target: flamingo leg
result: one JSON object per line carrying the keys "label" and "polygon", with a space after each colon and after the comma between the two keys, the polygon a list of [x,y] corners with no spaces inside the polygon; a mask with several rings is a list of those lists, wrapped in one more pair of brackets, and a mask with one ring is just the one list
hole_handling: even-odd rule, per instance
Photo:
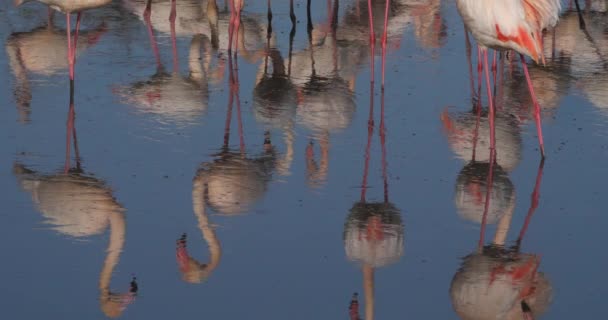
{"label": "flamingo leg", "polygon": [[523,226],[516,242],[517,247],[520,247],[522,241],[527,231],[530,222],[533,215],[537,208],[539,203],[540,193],[540,187],[542,180],[543,171],[544,163],[544,159],[541,159],[537,173],[534,190],[531,195],[531,203]]}
{"label": "flamingo leg", "polygon": [[362,183],[361,188],[361,202],[365,202],[366,196],[368,175],[368,171],[370,160],[370,152],[372,139],[374,128],[373,112],[374,108],[374,82],[370,80],[370,103],[369,107],[368,130],[368,135],[364,158],[365,160],[364,171]]}
{"label": "flamingo leg", "polygon": [[[495,49],[493,53],[492,71],[494,87],[495,90],[496,89],[496,85],[497,69],[497,52]],[[496,91],[494,90],[494,96],[496,95]]]}
{"label": "flamingo leg", "polygon": [[178,73],[179,71],[179,64],[177,51],[176,28],[175,29],[176,13],[176,0],[171,0],[171,9],[169,18],[170,26],[172,48],[173,58],[173,69],[174,73]]}
{"label": "flamingo leg", "polygon": [[70,82],[70,101],[69,105],[68,118],[66,126],[66,151],[65,158],[64,173],[67,174],[69,173],[70,164],[71,142],[71,138],[74,133],[74,82],[72,79]]}
{"label": "flamingo leg", "polygon": [[294,11],[294,1],[292,0],[290,0],[290,18],[292,23],[292,27],[295,28],[296,22],[296,17]]}
{"label": "flamingo leg", "polygon": [[472,99],[472,103],[474,101],[475,97],[475,93],[473,76],[472,61],[471,55],[472,55],[471,45],[469,35],[465,25],[465,44],[467,60],[468,65],[469,69],[469,74]]}
{"label": "flamingo leg", "polygon": [[481,224],[480,236],[478,244],[478,249],[481,251],[483,247],[487,222],[487,217],[490,205],[491,200],[491,196],[493,184],[493,170],[495,163],[495,153],[490,153],[489,165],[488,174],[486,182],[486,194],[482,219]]}
{"label": "flamingo leg", "polygon": [[534,90],[528,70],[525,60],[524,56],[520,53],[520,57],[522,65],[528,86],[532,99],[534,105],[535,113],[534,113],[540,150],[542,159],[545,157],[544,144],[542,129],[541,117],[540,110],[540,106],[536,97]]}
{"label": "flamingo leg", "polygon": [[156,60],[157,66],[160,69],[162,66],[159,50],[157,42],[155,38],[153,29],[152,27],[150,15],[144,15],[144,20],[146,24],[149,40],[151,44],[153,52],[154,55]]}
{"label": "flamingo leg", "polygon": [[311,14],[311,0],[307,0],[307,30],[309,34],[313,29]]}
{"label": "flamingo leg", "polygon": [[234,0],[229,0],[230,12],[229,29],[228,31],[229,35],[228,52],[231,53],[232,49],[232,42],[234,31],[235,9],[236,10],[234,3]]}
{"label": "flamingo leg", "polygon": [[234,84],[234,93],[235,101],[237,109],[237,115],[238,127],[240,147],[241,154],[244,155],[245,153],[245,147],[243,127],[241,109],[239,89],[238,68],[238,61],[235,54],[234,67],[234,78],[233,76]]}
{"label": "flamingo leg", "polygon": [[272,31],[272,20],[273,16],[271,8],[271,0],[268,0],[267,3],[267,20],[268,22],[267,37],[268,44],[271,37]]}
{"label": "flamingo leg", "polygon": [[387,165],[386,150],[386,133],[385,120],[384,122],[385,116],[385,101],[384,96],[385,98],[384,89],[381,92],[381,103],[380,122],[379,133],[381,145],[382,155],[382,171],[383,183],[384,199],[385,203],[389,203],[388,182],[387,169],[388,163]]}
{"label": "flamingo leg", "polygon": [[228,55],[229,67],[229,81],[230,85],[229,100],[227,109],[227,113],[225,122],[224,139],[224,148],[228,149],[229,145],[230,132],[230,128],[232,117],[232,112],[234,101],[234,78],[232,64],[232,59],[231,55]]}
{"label": "flamingo leg", "polygon": [[488,98],[489,108],[489,114],[488,114],[490,129],[490,154],[496,154],[495,142],[496,144],[495,137],[495,108],[493,99],[492,90],[490,79],[489,72],[488,58],[487,49],[483,51],[484,58],[484,62],[486,82],[486,86]]}
{"label": "flamingo leg", "polygon": [[[239,34],[241,19],[241,10],[240,8],[236,10],[235,25],[233,31],[235,34],[235,55],[236,57],[236,52],[238,49]],[[235,64],[236,66],[236,62],[235,60]]]}
{"label": "flamingo leg", "polygon": [[582,29],[586,29],[586,25],[584,19],[582,15],[582,13],[578,0],[574,0],[578,16],[579,20],[579,28]]}
{"label": "flamingo leg", "polygon": [[387,39],[388,13],[389,15],[390,0],[386,0],[385,6],[384,27],[383,34],[381,42],[382,48],[382,65],[381,69],[382,75],[381,85],[382,91],[384,90],[385,72],[386,55]]}
{"label": "flamingo leg", "polygon": [[373,60],[374,62],[375,42],[375,37],[373,21],[373,17],[372,0],[368,0],[368,17],[369,21],[370,37],[370,49],[371,55],[370,53],[371,67],[371,81],[374,82],[374,73],[375,73]]}
{"label": "flamingo leg", "polygon": [[145,8],[143,13],[144,19],[149,19],[151,15],[151,6],[152,0],[147,0]]}
{"label": "flamingo leg", "polygon": [[[481,47],[477,46],[477,60],[478,84],[478,92],[481,92],[482,80],[482,73],[483,69],[482,60],[482,51]],[[479,103],[481,106],[481,96],[478,96]]]}
{"label": "flamingo leg", "polygon": [[66,27],[68,46],[68,56],[69,70],[69,74],[70,80],[74,81],[74,65],[75,61],[74,61],[72,37],[71,36],[71,15],[70,13],[66,13],[66,23],[67,29]]}

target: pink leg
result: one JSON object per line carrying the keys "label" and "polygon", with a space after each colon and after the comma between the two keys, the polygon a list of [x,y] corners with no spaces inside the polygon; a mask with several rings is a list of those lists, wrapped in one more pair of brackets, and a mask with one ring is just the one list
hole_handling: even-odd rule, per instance
{"label": "pink leg", "polygon": [[490,81],[489,70],[488,58],[487,49],[483,52],[484,56],[484,60],[486,83],[487,93],[488,97],[489,109],[489,113],[488,115],[490,127],[490,150],[491,154],[496,154],[495,143],[495,122],[494,124],[495,116],[495,111],[491,85]]}
{"label": "pink leg", "polygon": [[[74,130],[74,100],[71,98],[68,115],[67,127],[66,142],[66,150],[65,161],[64,172],[65,174],[69,173],[70,165],[71,142],[71,138]],[[73,93],[70,95],[73,97]]]}
{"label": "pink leg", "polygon": [[173,58],[173,69],[174,73],[178,73],[179,71],[179,66],[177,50],[176,35],[175,25],[176,17],[176,0],[171,0],[171,10],[169,18],[170,23],[171,35],[172,48]]}
{"label": "pink leg", "polygon": [[235,66],[234,73],[234,91],[235,101],[237,109],[237,116],[239,136],[240,148],[241,154],[245,155],[245,147],[243,127],[241,111],[240,96],[239,90],[240,90],[239,86],[238,71],[238,61],[235,55],[234,66]]}
{"label": "pink leg", "polygon": [[73,49],[72,56],[75,63],[77,48],[77,43],[79,35],[79,31],[81,22],[82,12],[78,12],[77,17],[76,25],[75,28],[75,32],[73,42],[72,51]]}
{"label": "pink leg", "polygon": [[[478,61],[477,65],[478,79],[478,92],[482,91],[481,90],[482,80],[482,73],[483,69],[482,60],[482,49],[478,46],[477,45],[478,50],[477,51],[477,57]],[[481,106],[481,96],[478,96],[479,103]]]}
{"label": "pink leg", "polygon": [[487,221],[487,215],[489,210],[492,190],[493,182],[493,170],[495,163],[495,153],[491,153],[489,161],[489,169],[488,176],[486,182],[486,196],[484,206],[484,210],[481,223],[480,237],[478,243],[478,248],[480,251],[483,247],[485,239],[485,232]]}
{"label": "pink leg", "polygon": [[374,82],[374,76],[375,72],[374,67],[375,42],[375,36],[373,24],[372,0],[368,0],[369,25],[370,31],[370,51],[371,69],[371,81]]}
{"label": "pink leg", "polygon": [[[235,23],[235,25],[233,31],[235,34],[234,39],[235,37],[235,57],[238,50],[239,32],[240,25],[241,19],[241,12],[239,8],[236,12]],[[235,63],[236,65],[236,60]]]}
{"label": "pink leg", "polygon": [[520,57],[522,65],[527,82],[534,106],[535,112],[535,119],[540,150],[541,152],[541,157],[544,158],[545,156],[544,145],[541,120],[540,107],[535,94],[524,56],[520,54]]}
{"label": "pink leg", "polygon": [[228,30],[229,35],[228,52],[231,53],[232,49],[232,42],[234,31],[235,10],[234,0],[229,0],[230,12],[229,32]]}
{"label": "pink leg", "polygon": [[151,4],[152,0],[147,0],[146,6],[143,13],[144,19],[149,19],[151,15]]}
{"label": "pink leg", "polygon": [[465,26],[465,44],[467,60],[468,65],[469,69],[470,84],[471,90],[472,100],[474,100],[474,96],[475,92],[474,87],[473,73],[472,64],[472,60],[471,56],[472,54],[470,41],[468,32]]}
{"label": "pink leg", "polygon": [[388,182],[387,171],[386,146],[386,130],[384,118],[385,114],[385,101],[384,96],[385,98],[384,89],[381,92],[381,102],[380,123],[379,134],[380,138],[382,154],[382,170],[384,193],[384,199],[385,203],[389,202]]}
{"label": "pink leg", "polygon": [[390,0],[386,0],[385,8],[384,27],[381,46],[382,44],[382,74],[381,87],[384,91],[385,71],[386,54],[387,38],[387,34],[388,16],[389,12]]}
{"label": "pink leg", "polygon": [[144,15],[148,33],[149,38],[157,64],[157,68],[161,68],[162,66],[160,55],[156,39],[155,40],[153,29],[151,24],[150,15]]}
{"label": "pink leg", "polygon": [[531,219],[534,213],[538,206],[540,194],[540,187],[542,179],[544,163],[544,159],[541,159],[537,173],[534,190],[531,196],[531,203],[523,226],[521,230],[516,243],[519,248],[528,228]]}
{"label": "pink leg", "polygon": [[494,50],[493,57],[492,68],[493,82],[496,86],[497,67],[497,52],[498,51]]}
{"label": "pink leg", "polygon": [[[480,108],[478,104],[477,106],[476,111],[476,121],[473,138],[472,158],[473,159],[470,160],[475,161],[476,157],[476,150],[478,139],[478,135],[480,122],[481,114],[481,106]],[[480,93],[479,91],[479,95],[480,97]]]}
{"label": "pink leg", "polygon": [[365,161],[363,179],[361,187],[361,202],[365,202],[366,196],[367,187],[368,171],[370,159],[370,151],[372,139],[374,128],[373,111],[374,107],[373,100],[374,102],[374,85],[373,81],[370,81],[370,102],[368,124],[368,135],[367,142],[365,150]]}
{"label": "pink leg", "polygon": [[69,74],[70,80],[74,80],[74,53],[72,40],[71,33],[71,14],[67,12],[66,17],[66,26],[68,45],[68,56],[69,70]]}

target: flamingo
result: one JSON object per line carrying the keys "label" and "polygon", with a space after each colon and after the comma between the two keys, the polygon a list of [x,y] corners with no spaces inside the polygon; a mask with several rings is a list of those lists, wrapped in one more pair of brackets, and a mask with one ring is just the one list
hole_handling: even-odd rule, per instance
{"label": "flamingo", "polygon": [[[360,200],[356,202],[350,210],[344,229],[344,245],[346,254],[349,260],[361,263],[362,267],[365,304],[365,320],[374,320],[374,275],[375,269],[395,263],[403,257],[404,247],[404,226],[399,208],[389,201],[387,166],[386,155],[386,130],[384,118],[384,91],[381,92],[381,103],[379,132],[381,147],[381,161],[383,184],[383,199],[379,201],[367,201],[368,176],[370,160],[370,153],[372,138],[374,131],[373,106],[373,81],[371,86],[367,141],[365,149],[364,166],[361,190]],[[358,304],[358,295],[356,292],[351,299],[349,310],[351,320],[359,320]]]}
{"label": "flamingo", "polygon": [[[500,319],[513,320],[520,319],[531,320],[545,312],[551,302],[552,290],[551,284],[545,275],[538,271],[540,260],[539,255],[520,252],[521,245],[533,215],[538,206],[539,195],[544,161],[541,159],[527,215],[514,246],[510,247],[505,246],[506,239],[512,219],[513,210],[508,210],[502,214],[498,221],[494,238],[490,245],[484,245],[484,229],[483,224],[477,250],[464,258],[461,267],[453,277],[450,288],[450,297],[455,311],[462,320],[489,319]],[[490,162],[487,166],[488,184],[492,186],[494,162]],[[494,200],[487,196],[485,200],[484,219],[488,212],[489,203]],[[487,195],[492,191],[488,188]]]}
{"label": "flamingo", "polygon": [[[558,15],[561,8],[560,0],[525,0],[503,1],[457,0],[457,7],[466,27],[470,31],[477,42],[481,52],[484,56],[485,73],[487,94],[490,106],[490,125],[494,128],[494,116],[495,112],[490,83],[487,49],[491,48],[497,50],[513,50],[519,53],[521,62],[535,109],[535,119],[541,157],[545,156],[540,114],[540,109],[528,71],[524,55],[533,59],[536,63],[545,62],[543,50],[542,31],[546,28],[555,26],[559,18]],[[491,137],[491,152],[495,152],[494,129],[490,131]]]}
{"label": "flamingo", "polygon": [[[84,173],[81,166],[74,124],[74,81],[70,83],[70,107],[68,115],[68,130],[66,142],[67,148],[64,172],[50,175],[41,174],[30,169],[16,161],[13,167],[13,172],[23,190],[30,193],[38,211],[44,216],[46,224],[50,225],[57,233],[77,239],[81,239],[94,236],[102,233],[109,228],[109,240],[106,257],[98,281],[100,308],[104,314],[111,318],[117,318],[122,314],[127,306],[135,301],[137,295],[138,287],[136,277],[132,278],[128,291],[124,293],[113,292],[110,287],[113,272],[119,261],[124,245],[126,232],[125,209],[115,198],[111,189],[106,183],[93,175]],[[76,167],[71,167],[70,162],[69,149],[71,137],[73,138],[76,162]]]}
{"label": "flamingo", "polygon": [[[44,76],[51,76],[68,68],[68,64],[65,59],[66,53],[65,43],[66,39],[65,31],[54,27],[50,21],[46,26],[41,26],[26,32],[16,32],[11,34],[7,40],[5,45],[10,67],[15,77],[14,94],[20,117],[20,122],[27,123],[31,112],[30,105],[32,97],[31,88],[32,81],[27,75],[31,73]],[[106,23],[102,23],[94,29],[80,33],[84,40],[74,47],[75,56],[79,55],[97,42],[107,31]]]}
{"label": "flamingo", "polygon": [[[76,51],[76,47],[82,12],[86,10],[100,7],[108,4],[113,0],[14,0],[16,6],[19,6],[26,2],[37,1],[47,5],[53,9],[61,12],[66,15],[66,30],[68,42],[68,54],[69,72],[70,80],[74,81],[74,70]],[[71,13],[77,13],[77,18],[75,28],[75,34],[73,40],[71,36]]]}

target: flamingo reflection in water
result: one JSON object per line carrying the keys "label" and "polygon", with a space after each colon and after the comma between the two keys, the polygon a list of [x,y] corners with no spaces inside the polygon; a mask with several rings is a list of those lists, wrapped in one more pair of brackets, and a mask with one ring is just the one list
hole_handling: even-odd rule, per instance
{"label": "flamingo reflection in water", "polygon": [[[267,54],[263,62],[260,66],[257,74],[255,87],[253,91],[253,111],[256,121],[260,122],[268,129],[278,129],[283,130],[286,149],[283,158],[277,159],[276,166],[277,172],[283,176],[289,175],[294,152],[293,147],[295,136],[294,129],[297,104],[297,89],[292,80],[291,73],[293,43],[295,34],[295,29],[291,30],[289,38],[289,61],[285,63],[280,51],[270,44],[273,38],[272,25],[272,21],[269,17],[268,22],[266,48]],[[270,66],[273,72],[268,72]]]}
{"label": "flamingo reflection in water", "polygon": [[[89,237],[103,233],[109,226],[110,232],[107,253],[99,278],[99,297],[101,309],[106,316],[114,318],[120,316],[128,305],[134,301],[139,288],[135,276],[131,281],[128,291],[124,293],[113,292],[110,288],[113,271],[118,262],[124,245],[126,230],[126,226],[124,214],[125,209],[116,201],[112,194],[112,190],[101,180],[82,171],[74,123],[74,82],[70,87],[70,103],[68,119],[66,161],[63,173],[47,175],[36,172],[17,162],[14,166],[13,171],[23,189],[31,194],[34,203],[52,229],[61,234],[76,238],[82,238]],[[73,137],[76,162],[75,168],[70,166],[71,159],[69,146]]]}
{"label": "flamingo reflection in water", "polygon": [[[88,10],[101,7],[110,4],[112,0],[15,0],[14,2],[17,7],[27,2],[35,1],[43,3],[49,6],[49,8],[62,12],[66,15],[67,52],[67,56],[69,67],[69,72],[70,80],[74,81],[74,70],[75,66],[77,42],[82,14],[85,10]],[[71,36],[71,13],[77,13],[77,18],[74,37]],[[49,12],[49,18],[51,15],[50,10]]]}
{"label": "flamingo reflection in water", "polygon": [[[246,155],[241,113],[237,67],[233,67],[232,57],[228,56],[229,68],[230,94],[227,111],[224,141],[222,148],[213,161],[201,164],[194,177],[192,195],[194,212],[198,220],[199,227],[210,250],[210,263],[200,263],[190,256],[186,248],[187,238],[185,234],[177,241],[176,258],[183,280],[192,283],[199,283],[208,278],[220,263],[221,253],[220,243],[208,218],[207,207],[211,208],[215,213],[225,215],[236,215],[246,213],[264,194],[276,164],[276,155],[267,132],[264,141],[263,152],[259,157],[251,158]],[[230,129],[234,104],[236,104],[240,147],[238,151],[231,151],[229,145]]]}
{"label": "flamingo reflection in water", "polygon": [[[328,24],[331,28],[330,32],[324,32],[319,28],[308,29],[308,48],[293,54],[286,67],[290,75],[290,79],[296,88],[297,96],[296,121],[313,132],[311,141],[306,149],[306,158],[308,177],[307,182],[314,187],[321,186],[325,181],[329,167],[329,143],[330,133],[340,131],[348,127],[352,120],[356,107],[354,96],[355,73],[353,68],[348,68],[349,64],[357,61],[357,50],[338,46],[336,39],[337,17],[338,9],[337,0],[328,14]],[[319,164],[315,161],[313,139],[318,142],[321,154]]]}
{"label": "flamingo reflection in water", "polygon": [[[381,144],[382,156],[381,160],[383,184],[383,200],[378,202],[367,202],[368,175],[370,160],[370,152],[374,127],[374,91],[373,82],[371,82],[369,115],[368,124],[368,135],[365,149],[364,170],[361,188],[361,196],[360,201],[356,202],[351,209],[344,227],[344,244],[347,257],[362,264],[365,305],[365,320],[374,320],[374,275],[375,269],[397,262],[403,254],[404,248],[404,227],[399,209],[389,201],[389,191],[386,154],[386,128],[384,118],[385,111],[384,96],[384,89],[381,93],[381,102],[379,135]],[[358,294],[354,293],[349,308],[351,320],[359,320],[359,310]]]}
{"label": "flamingo reflection in water", "polygon": [[[15,77],[14,95],[18,110],[20,123],[29,123],[31,111],[30,107],[32,96],[30,82],[31,74],[49,77],[68,69],[69,65],[66,57],[68,53],[65,45],[67,40],[66,33],[54,26],[51,18],[46,26],[40,26],[29,31],[12,33],[8,38],[5,45],[10,67]],[[93,29],[81,32],[79,36],[85,40],[77,43],[74,50],[76,57],[98,42],[100,38],[108,30],[104,22]]]}
{"label": "flamingo reflection in water", "polygon": [[542,159],[539,166],[531,202],[526,219],[517,239],[515,246],[508,248],[505,244],[513,213],[512,205],[497,204],[493,207],[505,208],[505,212],[499,217],[495,235],[490,245],[484,245],[486,223],[490,221],[490,203],[506,200],[491,196],[493,187],[504,188],[501,184],[507,184],[508,177],[504,177],[495,181],[495,163],[493,158],[487,165],[487,190],[485,190],[485,201],[480,237],[477,250],[465,257],[459,270],[454,276],[450,288],[450,295],[454,309],[461,319],[535,319],[545,312],[551,303],[552,295],[552,286],[544,274],[538,271],[540,264],[540,255],[521,252],[521,245],[532,217],[538,205],[543,166]]}
{"label": "flamingo reflection in water", "polygon": [[[238,75],[236,63],[233,68],[233,60],[229,56],[230,82],[230,96],[227,111],[224,141],[221,151],[215,155],[215,161],[201,164],[194,180],[202,185],[206,203],[217,213],[229,215],[244,213],[264,194],[268,184],[276,167],[276,154],[275,149],[271,142],[269,132],[265,133],[262,154],[252,158],[247,156],[242,123]],[[232,151],[229,145],[231,120],[234,106],[236,104],[239,141],[239,151]]]}
{"label": "flamingo reflection in water", "polygon": [[[567,12],[560,18],[561,23],[554,29],[554,35],[545,38],[546,50],[553,54],[558,62],[563,62],[569,73],[563,77],[571,82],[573,88],[580,91],[603,115],[608,115],[608,95],[605,90],[608,83],[608,36],[605,32],[607,10],[592,6],[583,13],[586,24],[584,31],[577,27],[577,15],[573,12]],[[594,7],[599,11],[593,11]]]}
{"label": "flamingo reflection in water", "polygon": [[115,92],[126,102],[133,105],[138,111],[158,115],[161,122],[169,121],[181,125],[193,123],[206,112],[209,98],[208,86],[209,66],[211,62],[211,49],[209,39],[202,35],[196,35],[191,40],[188,59],[189,74],[185,76],[180,74],[178,65],[174,65],[173,72],[166,72],[160,60],[159,52],[155,50],[157,62],[157,72],[150,79],[134,83],[128,86],[118,88]]}

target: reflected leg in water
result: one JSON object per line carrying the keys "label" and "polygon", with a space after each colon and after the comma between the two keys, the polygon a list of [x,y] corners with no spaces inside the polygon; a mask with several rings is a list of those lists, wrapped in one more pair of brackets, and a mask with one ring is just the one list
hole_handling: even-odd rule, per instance
{"label": "reflected leg in water", "polygon": [[524,237],[527,231],[529,224],[534,213],[538,207],[540,194],[540,187],[542,180],[543,171],[544,165],[544,159],[541,159],[537,172],[537,174],[534,189],[531,195],[531,203],[523,226],[518,237],[516,244],[517,248],[519,248]]}
{"label": "reflected leg in water", "polygon": [[579,3],[579,1],[578,0],[574,0],[578,16],[579,20],[579,25],[580,29],[586,29],[586,26]]}
{"label": "reflected leg in water", "polygon": [[74,39],[72,39],[71,34],[71,14],[66,12],[66,29],[68,41],[68,54],[69,72],[70,80],[74,80],[75,57],[76,53],[76,44],[81,18],[81,14],[80,11],[77,15],[77,19]]}
{"label": "reflected leg in water", "polygon": [[147,0],[145,8],[143,13],[144,19],[148,19],[149,21],[151,14],[151,6],[152,0]]}
{"label": "reflected leg in water", "polygon": [[532,83],[524,56],[520,53],[520,58],[528,86],[534,106],[534,113],[537,132],[541,156],[543,158],[545,157],[544,144],[542,131],[542,127],[540,110],[540,106],[536,97]]}
{"label": "reflected leg in water", "polygon": [[481,224],[480,236],[478,244],[478,249],[480,252],[483,250],[484,244],[485,234],[487,222],[487,217],[490,205],[491,199],[493,180],[494,167],[496,158],[495,157],[495,153],[491,151],[490,155],[489,164],[488,175],[486,183],[486,195],[483,214]]}
{"label": "reflected leg in water", "polygon": [[387,204],[389,202],[388,185],[387,169],[388,163],[387,165],[386,150],[386,130],[384,118],[385,114],[385,101],[384,96],[385,98],[384,89],[381,92],[381,109],[379,134],[380,138],[382,154],[382,172],[383,182],[384,200]]}
{"label": "reflected leg in water", "polygon": [[[389,12],[390,0],[384,0],[386,1],[385,8],[384,23],[384,27],[383,34],[381,42],[382,50],[382,73],[381,88],[384,92],[385,71],[386,54],[387,38],[388,15]],[[373,51],[372,54],[373,56]]]}
{"label": "reflected leg in water", "polygon": [[171,0],[171,10],[169,18],[170,23],[171,35],[172,50],[173,56],[173,69],[174,73],[178,73],[179,71],[179,66],[177,50],[176,29],[175,30],[176,10],[176,0]]}
{"label": "reflected leg in water", "polygon": [[492,93],[492,90],[489,73],[488,56],[487,49],[485,49],[483,53],[484,58],[484,62],[486,82],[486,86],[488,98],[489,110],[489,116],[488,114],[490,129],[490,154],[496,154],[495,143],[496,143],[495,136],[495,110],[494,101]]}
{"label": "reflected leg in water", "polygon": [[373,60],[374,62],[375,42],[375,37],[373,21],[373,17],[372,0],[368,0],[369,25],[370,37],[370,65],[371,81],[374,82],[374,75],[375,73]]}
{"label": "reflected leg in water", "polygon": [[292,24],[292,28],[295,29],[296,21],[296,17],[294,11],[294,0],[290,0],[290,17]]}
{"label": "reflected leg in water", "polygon": [[73,134],[75,137],[74,120],[75,116],[74,103],[74,80],[70,81],[69,105],[68,118],[66,126],[67,130],[66,131],[66,150],[64,170],[65,174],[69,173],[70,164],[71,142],[71,138]]}
{"label": "reflected leg in water", "polygon": [[[148,14],[143,16],[146,24],[149,40],[152,47],[153,53],[155,57],[158,69],[162,68],[162,65],[158,46],[157,42],[155,38],[150,16],[150,14]],[[150,9],[145,9],[148,10]]]}
{"label": "reflected leg in water", "polygon": [[372,138],[374,127],[373,113],[374,105],[373,101],[374,97],[374,85],[373,81],[370,81],[370,104],[369,108],[368,129],[368,133],[367,142],[365,150],[365,155],[364,157],[365,161],[363,178],[362,183],[361,198],[361,202],[365,202],[367,188],[368,172],[369,165],[370,161],[370,153]]}

